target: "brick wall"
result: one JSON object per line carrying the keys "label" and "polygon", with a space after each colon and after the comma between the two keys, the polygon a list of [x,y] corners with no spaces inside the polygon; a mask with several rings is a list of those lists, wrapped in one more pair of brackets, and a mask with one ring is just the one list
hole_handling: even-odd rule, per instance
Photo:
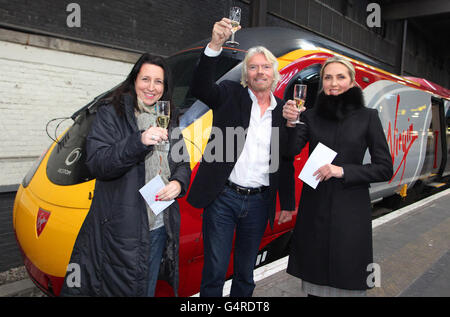
{"label": "brick wall", "polygon": [[[132,64],[47,49],[0,41],[0,140],[0,186],[5,186],[19,184],[32,164],[47,148],[51,142],[45,131],[46,124],[51,118],[67,117],[90,101],[96,96],[122,81],[131,69]],[[58,129],[60,134],[73,120],[69,120]],[[56,124],[52,124],[49,130],[53,134]]]}

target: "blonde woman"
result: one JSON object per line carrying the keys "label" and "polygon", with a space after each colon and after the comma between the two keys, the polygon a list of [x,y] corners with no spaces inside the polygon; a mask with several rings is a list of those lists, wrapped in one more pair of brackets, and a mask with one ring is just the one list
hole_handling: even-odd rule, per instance
{"label": "blonde woman", "polygon": [[[370,183],[389,180],[392,176],[392,163],[388,147],[377,110],[365,108],[362,91],[355,82],[355,71],[353,65],[345,59],[338,57],[332,57],[325,62],[321,70],[322,90],[318,95],[315,106],[301,114],[302,121],[306,124],[296,126],[297,136],[291,148],[296,155],[309,141],[309,152],[313,151],[319,142],[336,151],[337,155],[332,163],[320,167],[314,174],[320,181],[316,189],[304,184],[298,211],[298,215],[294,231],[287,272],[301,279],[303,289],[309,296],[364,296],[367,288],[368,266],[373,262],[372,247],[371,211],[369,192]],[[288,122],[298,114],[293,101],[287,101],[283,113]],[[371,162],[367,164],[362,163],[367,148],[371,156]]]}

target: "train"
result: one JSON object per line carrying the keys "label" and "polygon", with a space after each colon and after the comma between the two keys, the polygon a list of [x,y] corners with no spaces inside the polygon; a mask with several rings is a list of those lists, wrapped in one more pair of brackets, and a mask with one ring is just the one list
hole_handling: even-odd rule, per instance
{"label": "train", "polygon": [[[371,200],[375,202],[400,193],[404,195],[417,183],[428,184],[450,174],[450,91],[425,79],[399,76],[392,73],[391,65],[385,65],[368,56],[311,32],[277,27],[260,27],[240,30],[236,35],[240,45],[236,47],[224,47],[215,75],[215,81],[232,80],[239,82],[243,58],[250,47],[261,45],[269,49],[277,58],[281,78],[274,92],[275,96],[285,100],[292,99],[293,86],[299,83],[308,85],[306,107],[312,107],[320,87],[320,68],[325,60],[334,55],[344,56],[356,67],[356,83],[363,89],[366,106],[378,110],[391,155],[394,171],[393,178],[386,182],[371,185],[370,192]],[[94,193],[95,180],[90,174],[85,164],[85,141],[97,109],[109,92],[105,92],[77,111],[71,116],[73,123],[58,139],[53,142],[25,176],[16,194],[13,212],[13,224],[17,242],[23,255],[24,263],[30,277],[42,291],[51,296],[58,296],[64,281],[75,240],[89,209]],[[189,86],[195,65],[208,40],[203,40],[169,57],[168,62],[173,73],[174,83],[173,100],[181,115],[180,124],[190,156],[190,163],[193,181],[212,127],[212,113],[208,107],[190,94]],[[180,277],[178,295],[184,297],[193,295],[199,292],[203,264],[202,215],[203,210],[192,207],[184,198],[179,200],[181,215],[179,269]],[[296,210],[292,221],[281,224],[276,223],[280,213],[278,201],[274,228],[268,226],[261,242],[255,269],[287,255],[290,240],[296,219]],[[308,151],[307,146],[294,160],[296,184],[296,204],[301,198],[302,182],[297,177],[306,161]],[[172,296],[173,292],[165,281],[158,281],[156,296]],[[233,265],[231,259],[226,277],[232,276]],[[363,162],[367,162],[371,159],[368,152]]]}

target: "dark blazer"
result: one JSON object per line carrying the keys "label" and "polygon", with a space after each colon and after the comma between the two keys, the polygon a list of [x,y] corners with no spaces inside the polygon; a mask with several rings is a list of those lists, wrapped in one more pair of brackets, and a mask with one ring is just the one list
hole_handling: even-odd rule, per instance
{"label": "dark blazer", "polygon": [[[376,110],[364,107],[362,92],[359,86],[351,89],[338,98],[329,98],[319,94],[316,106],[302,114],[302,120],[307,124],[297,127],[298,135],[292,147],[298,153],[308,141],[310,154],[320,142],[338,152],[332,164],[344,167],[344,178],[331,178],[327,181],[320,182],[315,190],[305,183],[301,196],[296,224],[293,235],[287,272],[306,281],[316,284],[351,290],[363,290],[369,288],[366,281],[369,274],[366,267],[373,262],[372,245],[371,208],[369,192],[370,183],[389,180],[392,176],[392,162],[382,126]],[[371,163],[362,165],[367,148],[371,156]]]}
{"label": "dark blazer", "polygon": [[[219,57],[209,57],[202,53],[199,63],[194,73],[191,89],[193,95],[202,101],[213,110],[213,122],[212,126],[221,130],[223,136],[223,160],[210,162],[202,160],[188,195],[187,201],[196,208],[204,208],[214,200],[223,189],[243,148],[238,149],[236,140],[226,140],[226,127],[242,127],[245,131],[249,126],[252,103],[248,90],[238,83],[226,80],[217,85],[214,81],[215,68]],[[277,105],[272,112],[272,133],[271,146],[277,153],[271,153],[271,162],[278,161],[279,165],[277,169],[269,175],[270,204],[269,215],[269,221],[272,227],[275,216],[277,190],[279,193],[282,210],[294,210],[295,206],[293,169],[293,159],[284,155],[287,151],[288,133],[294,133],[294,129],[286,127],[286,121],[282,116],[283,101],[277,98]],[[218,146],[218,142],[212,142],[211,137],[203,153],[210,153],[213,146]],[[234,148],[229,147],[230,141],[234,144]],[[274,128],[278,129],[278,133],[274,132]],[[232,155],[229,151],[233,150]]]}
{"label": "dark blazer", "polygon": [[[88,214],[77,237],[70,262],[80,265],[81,287],[70,288],[64,283],[61,296],[147,296],[149,255],[150,251],[150,232],[145,202],[138,190],[145,184],[145,157],[154,148],[141,143],[141,133],[137,127],[132,100],[127,96],[124,100],[124,115],[118,115],[114,107],[109,104],[99,108],[88,136],[86,146],[87,158],[86,163],[91,173],[96,177],[95,194]],[[164,213],[164,223],[168,237],[160,270],[160,278],[169,282],[173,287],[176,295],[178,286],[178,265],[180,214],[178,202],[174,201]],[[191,173],[189,161],[176,163],[169,154],[168,160],[171,173],[170,179],[179,181],[182,188],[179,198],[187,192]],[[170,140],[172,145],[176,140]]]}

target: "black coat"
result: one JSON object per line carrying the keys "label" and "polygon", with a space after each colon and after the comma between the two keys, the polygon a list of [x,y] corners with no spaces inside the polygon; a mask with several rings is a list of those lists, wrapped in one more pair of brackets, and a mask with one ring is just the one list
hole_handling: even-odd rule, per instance
{"label": "black coat", "polygon": [[[138,190],[145,184],[145,156],[154,148],[141,143],[141,133],[138,129],[131,97],[126,96],[124,100],[124,115],[119,116],[112,105],[101,106],[98,110],[86,142],[87,164],[90,171],[96,178],[94,197],[90,209],[77,238],[70,261],[81,266],[81,288],[69,287],[64,283],[61,295],[90,296],[147,296],[148,268],[150,249],[149,226],[145,202]],[[160,270],[160,278],[170,282],[177,294],[178,282],[178,258],[180,215],[178,203],[175,201],[164,213],[164,223],[168,237]],[[186,193],[190,180],[190,172],[189,161],[175,163],[169,154],[170,180],[178,180],[183,188],[179,198]]]}
{"label": "black coat", "polygon": [[[292,244],[287,272],[303,280],[316,284],[351,290],[363,290],[369,288],[366,281],[371,271],[367,272],[367,266],[373,262],[372,245],[371,209],[369,191],[370,183],[389,180],[392,176],[392,161],[377,110],[365,108],[362,92],[359,87],[354,87],[337,97],[320,94],[315,107],[301,115],[306,125],[299,125],[297,129],[298,134],[293,148],[297,154],[309,140],[309,153],[314,150],[319,141],[338,153],[332,164],[344,167],[344,179],[332,178],[327,181],[320,182],[316,190],[304,184],[298,211],[298,216],[293,235]],[[362,164],[366,149],[370,150],[371,164]]]}
{"label": "black coat", "polygon": [[[238,142],[225,138],[227,127],[235,128],[242,127],[245,131],[249,126],[252,103],[248,90],[236,82],[225,80],[218,85],[214,83],[213,78],[218,57],[209,57],[202,53],[198,66],[194,72],[191,90],[193,95],[201,100],[213,110],[213,121],[212,126],[221,130],[224,137],[222,138],[223,160],[210,162],[203,160],[193,181],[187,200],[192,205],[197,208],[203,208],[210,204],[224,188],[227,180],[232,171],[243,148],[238,149]],[[294,129],[286,128],[286,121],[282,116],[283,101],[277,98],[277,105],[272,112],[272,133],[271,146],[278,145],[277,153],[271,153],[271,159],[279,162],[278,168],[269,175],[270,204],[269,211],[269,222],[272,227],[275,216],[277,191],[279,192],[281,208],[285,210],[294,210],[295,206],[293,168],[292,159],[284,155],[288,149],[288,136],[290,132],[295,133]],[[210,153],[213,145],[210,139],[203,153]],[[229,145],[232,141],[234,145],[233,149]],[[274,128],[278,129],[278,133],[274,133]],[[233,150],[233,155],[227,152]],[[232,157],[231,161],[226,159]]]}

